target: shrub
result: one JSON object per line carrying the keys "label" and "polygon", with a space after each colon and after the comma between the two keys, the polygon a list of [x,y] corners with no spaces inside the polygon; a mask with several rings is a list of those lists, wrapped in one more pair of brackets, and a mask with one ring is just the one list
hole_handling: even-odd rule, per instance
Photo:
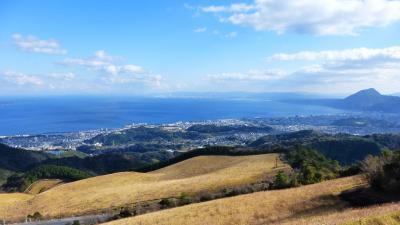
{"label": "shrub", "polygon": [[275,177],[274,183],[273,184],[273,188],[278,189],[286,188],[291,186],[291,182],[289,176],[283,171],[279,171]]}
{"label": "shrub", "polygon": [[189,204],[192,202],[192,198],[190,197],[188,193],[182,192],[179,198],[179,201],[180,205],[184,205]]}
{"label": "shrub", "polygon": [[360,167],[361,165],[357,163],[358,164],[354,164],[350,166],[348,166],[341,171],[340,172],[340,176],[343,177],[351,176],[359,174],[362,172]]}
{"label": "shrub", "polygon": [[43,216],[38,212],[33,213],[32,215],[28,215],[27,218],[34,221],[38,221],[43,219]]}
{"label": "shrub", "polygon": [[162,208],[168,208],[173,207],[175,206],[175,202],[171,199],[169,198],[165,198],[163,199],[158,203],[160,204]]}
{"label": "shrub", "polygon": [[372,188],[389,193],[400,193],[400,153],[396,151],[396,152],[386,150],[381,153],[381,156],[368,156],[361,164],[361,170],[365,173],[368,180]]}
{"label": "shrub", "polygon": [[125,208],[122,208],[119,214],[120,219],[121,218],[124,218],[134,216],[134,212],[133,214],[129,209]]}
{"label": "shrub", "polygon": [[214,197],[211,193],[207,192],[204,193],[203,192],[200,196],[200,199],[198,199],[202,202],[205,201],[209,201],[214,199]]}

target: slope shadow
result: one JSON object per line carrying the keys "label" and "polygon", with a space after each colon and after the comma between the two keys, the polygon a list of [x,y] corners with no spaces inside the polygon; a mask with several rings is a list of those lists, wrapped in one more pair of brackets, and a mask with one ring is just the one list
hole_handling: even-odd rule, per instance
{"label": "slope shadow", "polygon": [[338,196],[343,200],[347,202],[353,207],[363,207],[380,204],[400,201],[400,196],[395,194],[390,194],[374,189],[370,187],[363,187],[361,188],[351,189],[343,192]]}

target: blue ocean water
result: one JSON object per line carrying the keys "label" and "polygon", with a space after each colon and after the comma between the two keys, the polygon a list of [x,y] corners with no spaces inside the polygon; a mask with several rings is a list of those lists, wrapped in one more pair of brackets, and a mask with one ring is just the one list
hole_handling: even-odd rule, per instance
{"label": "blue ocean water", "polygon": [[118,97],[30,97],[8,98],[2,97],[0,101],[0,135],[31,134],[77,131],[104,128],[115,128],[134,123],[167,123],[181,121],[197,121],[236,118],[247,118],[303,115],[340,114],[342,111],[326,107],[316,106],[296,105],[274,101],[256,100],[230,100],[170,98]]}

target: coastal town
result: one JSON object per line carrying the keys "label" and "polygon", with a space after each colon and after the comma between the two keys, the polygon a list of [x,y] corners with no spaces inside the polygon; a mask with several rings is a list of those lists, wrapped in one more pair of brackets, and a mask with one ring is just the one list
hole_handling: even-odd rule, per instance
{"label": "coastal town", "polygon": [[[121,147],[118,143],[102,143],[102,141],[95,141],[97,137],[105,137],[110,134],[117,135],[126,135],[127,132],[141,128],[145,128],[144,132],[157,130],[158,132],[183,134],[188,133],[202,133],[202,135],[170,139],[159,139],[137,140],[133,136],[133,142],[129,143],[129,146],[135,145],[135,141],[142,144],[156,144],[172,151],[180,149],[191,149],[211,145],[240,146],[266,135],[303,130],[313,130],[331,134],[340,133],[346,133],[358,135],[363,135],[377,133],[400,132],[400,120],[396,117],[385,115],[380,115],[360,116],[353,114],[344,114],[342,115],[302,116],[288,117],[261,118],[241,119],[224,119],[212,121],[188,122],[179,122],[164,124],[150,124],[144,123],[130,124],[120,128],[106,128],[94,130],[60,133],[38,134],[29,134],[10,136],[0,136],[0,142],[13,147],[36,151],[46,151],[50,153],[61,151],[74,151],[82,145],[102,148],[105,146],[112,147],[117,145]],[[193,130],[194,126],[206,126],[210,129],[205,132]],[[221,127],[228,128],[221,131],[220,129],[212,130]]]}

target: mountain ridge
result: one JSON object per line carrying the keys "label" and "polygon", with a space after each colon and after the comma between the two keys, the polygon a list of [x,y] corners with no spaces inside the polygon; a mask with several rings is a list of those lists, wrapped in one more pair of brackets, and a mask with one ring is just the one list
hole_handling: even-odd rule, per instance
{"label": "mountain ridge", "polygon": [[299,104],[319,105],[346,110],[357,111],[372,112],[395,113],[400,113],[400,96],[388,95],[383,95],[374,88],[367,88],[369,89],[364,89],[357,92],[344,98],[338,99],[340,98],[312,99],[300,100],[294,99],[290,99],[284,102]]}
{"label": "mountain ridge", "polygon": [[356,93],[349,96],[338,103],[342,108],[359,110],[366,111],[370,111],[393,112],[400,112],[400,97],[395,96],[383,95],[373,88],[361,90]]}

